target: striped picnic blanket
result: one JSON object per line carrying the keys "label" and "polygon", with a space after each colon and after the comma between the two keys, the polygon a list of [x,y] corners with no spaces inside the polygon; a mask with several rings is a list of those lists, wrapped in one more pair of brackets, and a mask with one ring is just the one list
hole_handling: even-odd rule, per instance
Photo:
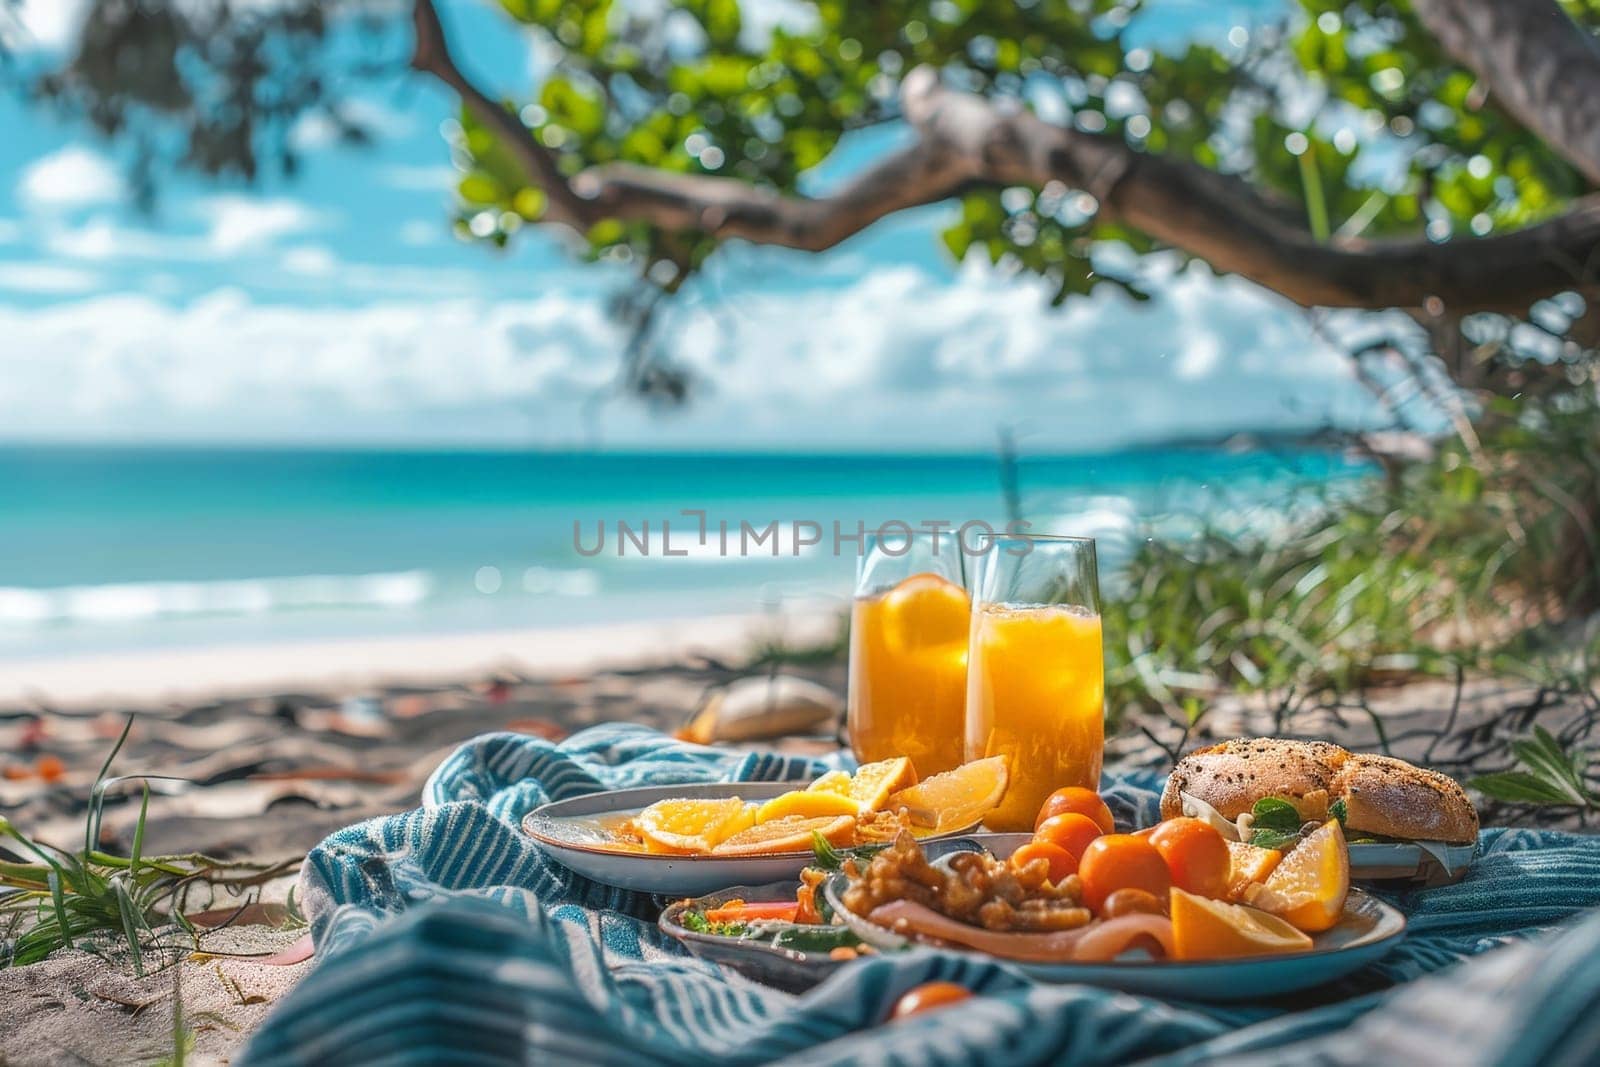
{"label": "striped picnic blanket", "polygon": [[[425,786],[422,809],[342,829],[310,854],[301,879],[320,961],[251,1039],[241,1061],[251,1067],[309,1064],[721,1064],[874,1062],[888,1064],[1201,1063],[1223,1056],[1244,1062],[1521,1064],[1592,1063],[1600,1046],[1600,913],[1582,914],[1600,904],[1600,838],[1531,830],[1486,830],[1480,859],[1461,884],[1395,897],[1410,919],[1410,936],[1388,956],[1358,975],[1312,994],[1243,1006],[1168,1002],[1089,987],[1035,983],[1003,964],[934,949],[860,960],[803,997],[776,991],[689,956],[654,926],[662,902],[589,882],[546,859],[514,825],[537,804],[602,789],[719,780],[807,780],[836,761],[739,753],[683,744],[639,727],[603,725],[559,743],[498,733],[469,742],[444,761]],[[984,995],[936,1013],[881,1027],[890,1004],[913,985],[936,979],[956,981]],[[1121,824],[1154,821],[1160,781],[1147,773],[1108,778],[1103,791]],[[1536,939],[1469,959],[1534,934]]]}

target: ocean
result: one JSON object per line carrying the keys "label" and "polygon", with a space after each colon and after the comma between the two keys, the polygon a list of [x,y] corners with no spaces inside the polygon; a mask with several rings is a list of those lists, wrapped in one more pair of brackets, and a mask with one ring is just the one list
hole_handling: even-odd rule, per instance
{"label": "ocean", "polygon": [[[835,555],[832,523],[848,537],[859,524],[1005,522],[1000,460],[994,455],[729,454],[54,447],[0,447],[0,659],[319,638],[463,632],[766,610],[789,601],[847,600],[853,579],[855,546],[847,540]],[[1234,451],[1184,447],[1082,455],[1020,456],[1015,467],[1022,513],[1036,532],[1087,534],[1102,539],[1102,571],[1114,572],[1146,521],[1183,523],[1202,513],[1223,522],[1272,522],[1286,504],[1325,485],[1364,475],[1366,468],[1337,454],[1311,450]],[[737,555],[741,522],[758,536],[776,522],[778,534]],[[721,553],[718,529],[725,522],[732,531],[729,556]],[[710,536],[700,543],[697,517],[684,511],[705,511]]]}

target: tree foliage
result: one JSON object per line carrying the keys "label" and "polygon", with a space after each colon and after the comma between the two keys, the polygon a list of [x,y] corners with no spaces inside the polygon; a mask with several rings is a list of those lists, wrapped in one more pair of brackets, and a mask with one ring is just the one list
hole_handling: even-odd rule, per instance
{"label": "tree foliage", "polygon": [[[1158,48],[1146,30],[1158,13],[1140,0],[823,0],[785,5],[778,25],[754,25],[738,0],[501,0],[509,31],[529,34],[547,67],[521,97],[503,101],[514,134],[464,107],[449,147],[460,172],[455,225],[462,238],[504,246],[528,225],[548,222],[552,197],[508,138],[530,138],[564,176],[623,163],[659,174],[721,178],[783,194],[805,193],[848,133],[900,119],[901,88],[913,68],[936,68],[944,83],[1128,145],[1142,154],[1190,163],[1242,180],[1319,241],[1414,236],[1445,243],[1516,230],[1566,211],[1594,188],[1564,156],[1513,118],[1479,77],[1449,58],[1407,0],[1297,0],[1274,16]],[[365,72],[395,69],[396,7],[357,0],[247,5],[159,0],[95,0],[73,54],[31,83],[40,96],[85,117],[100,133],[134,140],[145,172],[177,141],[177,164],[212,174],[258,175],[267,163],[292,172],[297,156],[285,129],[307,111],[320,111],[353,142],[367,135],[340,98],[344,86],[325,45],[341,20],[354,22],[369,41]],[[940,236],[949,256],[981,256],[1002,270],[1043,277],[1056,304],[1108,285],[1143,299],[1152,253],[1174,254],[1121,219],[1110,218],[1090,192],[1052,180],[1038,188],[972,184]],[[1600,332],[1588,304],[1567,299],[1519,318],[1493,314],[1428,323],[1435,348],[1455,347],[1453,365],[1580,363]],[[703,228],[664,227],[646,218],[585,220],[581,254],[630,263],[649,284],[673,291],[714,253],[720,238]],[[1600,35],[1600,0],[1561,0],[1582,34]],[[469,78],[474,41],[450,42]]]}
{"label": "tree foliage", "polygon": [[[1138,0],[1035,0],[1003,4],[964,0],[879,4],[819,3],[809,24],[757,35],[744,27],[736,0],[673,0],[665,17],[632,17],[608,0],[503,0],[509,15],[551,40],[559,60],[519,115],[568,173],[617,160],[678,172],[722,175],[793,192],[849,131],[894,119],[899,79],[916,64],[933,64],[963,88],[1059,114],[1081,129],[1118,136],[1142,150],[1186,158],[1268,189],[1316,232],[1376,236],[1424,231],[1437,239],[1514,228],[1552,215],[1589,187],[1561,157],[1494,106],[1471,73],[1450,62],[1404,2],[1305,0],[1280,20],[1164,51],[1128,45],[1146,14]],[[955,258],[973,255],[1051,279],[1058,300],[1107,284],[1137,287],[1138,263],[1113,271],[1090,255],[1110,241],[1141,257],[1155,248],[1143,235],[1097,218],[1093,200],[1077,190],[972,189],[942,239]],[[467,118],[455,147],[468,168],[459,185],[462,233],[498,243],[539,214],[543,200],[487,130]],[[696,266],[711,250],[706,239],[654,231],[646,224],[602,224],[588,233],[591,254]],[[1600,1],[1574,0],[1567,9],[1590,30],[1600,30]]]}

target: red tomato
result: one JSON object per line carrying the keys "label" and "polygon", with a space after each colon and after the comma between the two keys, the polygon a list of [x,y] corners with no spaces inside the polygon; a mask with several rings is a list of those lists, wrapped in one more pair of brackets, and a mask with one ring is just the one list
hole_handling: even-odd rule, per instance
{"label": "red tomato", "polygon": [[1188,892],[1205,897],[1218,898],[1225,896],[1229,885],[1230,852],[1222,835],[1206,822],[1195,818],[1181,817],[1164,821],[1154,828],[1148,840],[1161,855],[1169,870],[1173,885]]}
{"label": "red tomato", "polygon": [[1048,863],[1049,869],[1047,877],[1051,883],[1057,883],[1076,872],[1078,868],[1078,861],[1075,855],[1059,845],[1036,839],[1018,848],[1010,857],[1010,862],[1014,868],[1019,869],[1038,859],[1043,859]]}
{"label": "red tomato", "polygon": [[1120,889],[1141,889],[1162,900],[1169,896],[1172,880],[1166,864],[1154,846],[1147,841],[1132,835],[1113,834],[1099,837],[1090,843],[1080,861],[1078,872],[1083,885],[1084,903],[1098,914],[1110,894]]}
{"label": "red tomato", "polygon": [[897,1020],[931,1010],[937,1010],[974,996],[967,988],[951,982],[936,981],[920,985],[908,991],[897,1000],[891,1012],[890,1020]]}
{"label": "red tomato", "polygon": [[1034,835],[1036,841],[1047,841],[1063,848],[1077,858],[1081,858],[1088,845],[1104,831],[1088,816],[1072,812],[1050,817],[1038,825]]}
{"label": "red tomato", "polygon": [[1088,817],[1098,825],[1103,833],[1110,834],[1115,832],[1114,820],[1110,810],[1095,791],[1081,787],[1069,786],[1057,790],[1048,797],[1036,817],[1036,829],[1049,818],[1066,813],[1076,813]]}

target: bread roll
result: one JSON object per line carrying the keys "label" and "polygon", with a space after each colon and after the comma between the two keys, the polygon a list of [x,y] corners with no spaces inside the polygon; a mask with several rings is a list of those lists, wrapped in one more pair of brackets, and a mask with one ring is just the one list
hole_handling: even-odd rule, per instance
{"label": "bread roll", "polygon": [[1169,778],[1160,804],[1163,819],[1182,815],[1181,793],[1187,793],[1215,807],[1226,819],[1235,820],[1265,796],[1284,799],[1295,805],[1303,820],[1326,820],[1329,807],[1336,799],[1345,801],[1347,833],[1466,844],[1476,840],[1479,819],[1463,788],[1448,777],[1390,757],[1352,753],[1329,742],[1256,738],[1233,740],[1198,750],[1181,759]]}

